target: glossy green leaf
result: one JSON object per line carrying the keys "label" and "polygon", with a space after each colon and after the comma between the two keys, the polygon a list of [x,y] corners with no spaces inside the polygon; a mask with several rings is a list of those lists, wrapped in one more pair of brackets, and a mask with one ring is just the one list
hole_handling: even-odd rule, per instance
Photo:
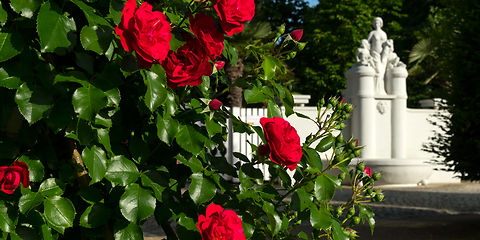
{"label": "glossy green leaf", "polygon": [[17,219],[17,213],[15,209],[11,206],[2,200],[0,200],[0,229],[4,232],[13,232],[15,229],[15,227]]}
{"label": "glossy green leaf", "polygon": [[41,235],[43,239],[44,240],[54,240],[53,236],[51,232],[51,230],[47,224],[42,224],[41,227]]}
{"label": "glossy green leaf", "polygon": [[260,89],[256,87],[251,88],[253,89],[246,89],[244,92],[244,96],[245,100],[248,104],[259,103],[264,102],[266,99],[266,97]]}
{"label": "glossy green leaf", "polygon": [[2,68],[0,68],[0,87],[4,87],[10,89],[18,89],[18,88],[22,83],[22,82],[19,77],[13,76],[9,76],[9,74]]}
{"label": "glossy green leaf", "polygon": [[105,153],[102,148],[101,148],[97,146],[92,146],[91,148],[87,147],[83,150],[82,154],[82,158],[84,162],[89,174],[91,178],[91,183],[95,183],[101,181],[105,175],[107,167],[107,158]]}
{"label": "glossy green leaf", "polygon": [[134,240],[143,239],[143,234],[142,230],[139,225],[138,225],[135,223],[130,223],[130,224],[125,226],[125,227],[118,229],[114,232],[114,236],[115,240]]}
{"label": "glossy green leaf", "polygon": [[95,228],[104,225],[109,221],[111,214],[111,209],[107,207],[103,204],[102,203],[98,203],[87,207],[87,208],[83,213],[80,218],[80,226],[87,228]]}
{"label": "glossy green leaf", "polygon": [[156,199],[149,190],[144,189],[137,184],[133,183],[128,185],[125,189],[125,193],[121,196],[119,204],[120,210],[122,214],[128,221],[133,222],[137,222],[145,219],[153,214],[155,209],[156,203]]}
{"label": "glossy green leaf", "polygon": [[72,2],[80,8],[83,12],[90,26],[99,25],[107,26],[111,26],[109,22],[104,18],[97,14],[98,10],[97,10],[83,2],[79,0],[69,0]]}
{"label": "glossy green leaf", "polygon": [[301,157],[305,157],[307,161],[309,166],[313,172],[321,172],[323,169],[322,163],[321,159],[319,155],[315,149],[307,148],[308,149],[304,149],[304,155]]}
{"label": "glossy green leaf", "polygon": [[40,6],[42,2],[41,0],[11,0],[10,5],[13,10],[18,13],[22,16],[27,18],[31,18],[35,12]]}
{"label": "glossy green leaf", "polygon": [[153,113],[158,107],[164,103],[167,97],[167,89],[165,88],[166,76],[164,71],[160,67],[160,73],[155,73],[151,71],[146,71],[144,79],[145,85],[147,86],[147,90],[145,96],[145,101],[146,105]]}
{"label": "glossy green leaf", "polygon": [[87,78],[83,72],[77,71],[72,71],[64,73],[55,75],[54,81],[54,85],[55,84],[62,82],[72,82],[80,84],[85,87],[87,87],[90,85],[88,81],[87,82]]}
{"label": "glossy green leaf", "polygon": [[312,225],[315,229],[328,229],[332,224],[333,218],[330,213],[326,208],[322,208],[318,209],[315,205],[310,208],[310,221]]}
{"label": "glossy green leaf", "polygon": [[215,196],[217,189],[217,188],[213,182],[207,178],[204,177],[202,173],[193,173],[190,177],[191,181],[192,181],[189,187],[189,194],[190,196],[197,205],[206,202],[210,200]]}
{"label": "glossy green leaf", "polygon": [[363,221],[367,221],[369,224],[371,231],[372,235],[374,230],[375,225],[375,221],[374,216],[375,215],[370,207],[363,205],[358,205],[359,209],[359,217],[362,218]]}
{"label": "glossy green leaf", "polygon": [[159,139],[168,145],[170,145],[175,137],[177,133],[179,130],[178,121],[169,117],[167,118],[162,118],[161,116],[157,116],[156,124],[157,130],[157,135]]}
{"label": "glossy green leaf", "polygon": [[107,97],[105,93],[99,89],[91,85],[88,87],[82,87],[77,89],[74,93],[72,97],[72,102],[75,112],[79,114],[79,117],[85,120],[89,121],[93,120],[94,116],[101,109],[107,105]]}
{"label": "glossy green leaf", "polygon": [[206,118],[205,121],[206,128],[208,133],[210,137],[214,136],[214,135],[222,132],[222,126],[214,120],[212,120],[208,118]]}
{"label": "glossy green leaf", "polygon": [[17,32],[11,33],[6,33],[0,32],[0,62],[3,62],[8,60],[14,57],[20,53],[23,50],[24,44],[23,40],[22,35]]}
{"label": "glossy green leaf", "polygon": [[22,155],[18,160],[18,161],[22,161],[26,163],[29,169],[29,177],[31,182],[39,182],[43,179],[45,170],[44,171],[44,166],[40,160],[32,159],[29,157],[25,155]]}
{"label": "glossy green leaf", "polygon": [[73,203],[69,199],[60,197],[61,196],[56,196],[51,198],[47,198],[44,202],[44,212],[46,220],[52,225],[65,228],[72,227],[76,212]]}
{"label": "glossy green leaf", "polygon": [[55,196],[59,196],[63,194],[65,189],[65,184],[60,181],[59,179],[54,178],[50,178],[43,181],[40,186],[38,192],[45,196],[50,197]]}
{"label": "glossy green leaf", "polygon": [[19,207],[20,212],[23,214],[25,214],[32,209],[39,205],[43,203],[44,199],[44,198],[41,194],[33,192],[28,192],[30,193],[25,194],[20,197],[18,205]]}
{"label": "glossy green leaf", "polygon": [[108,99],[108,103],[107,106],[111,106],[112,107],[121,105],[120,104],[121,98],[121,94],[119,89],[118,88],[114,88],[109,90],[108,90],[104,93],[106,94]]}
{"label": "glossy green leaf", "polygon": [[30,125],[34,123],[43,118],[43,114],[52,107],[49,96],[43,94],[39,92],[37,93],[31,90],[27,84],[28,83],[23,83],[17,90],[15,97],[15,101],[17,105],[20,112],[24,117]]}
{"label": "glossy green leaf", "polygon": [[326,176],[325,175],[321,175],[317,177],[315,181],[314,194],[318,201],[329,201],[333,198],[335,191],[335,186],[333,182]]}
{"label": "glossy green leaf", "polygon": [[334,138],[332,134],[330,134],[323,138],[322,138],[318,144],[315,149],[320,152],[325,152],[330,149],[334,145],[335,141],[335,136]]}
{"label": "glossy green leaf", "polygon": [[1,1],[0,3],[0,26],[2,26],[3,27],[7,21],[8,17],[8,13],[6,11],[3,7]]}
{"label": "glossy green leaf", "polygon": [[97,128],[97,135],[99,143],[101,143],[107,151],[109,153],[113,155],[113,153],[111,147],[109,131],[108,129],[99,128],[98,130]]}
{"label": "glossy green leaf", "polygon": [[190,159],[186,159],[186,158],[180,155],[177,155],[176,158],[178,160],[183,164],[184,164],[190,168],[192,172],[199,172],[203,171],[203,167],[202,163],[199,159],[195,157],[191,157]]}
{"label": "glossy green leaf", "polygon": [[67,12],[63,12],[56,6],[49,1],[43,3],[38,14],[37,19],[37,31],[40,38],[41,52],[54,52],[58,48],[68,48],[72,43],[70,37],[68,36],[71,31],[76,31],[75,22],[73,18],[69,18]]}
{"label": "glossy green leaf", "polygon": [[156,198],[159,202],[163,202],[162,194],[163,190],[167,187],[160,185],[159,181],[161,181],[161,176],[160,176],[154,171],[151,172],[147,171],[148,172],[144,172],[141,176],[141,182],[144,187],[148,187],[152,189]]}
{"label": "glossy green leaf", "polygon": [[296,210],[297,211],[304,211],[304,210],[309,208],[313,203],[313,202],[310,196],[312,196],[310,194],[306,192],[304,188],[299,188],[297,191],[296,190],[292,196],[292,200],[291,203],[292,209]]}
{"label": "glossy green leaf", "polygon": [[275,76],[275,74],[277,70],[277,65],[279,64],[278,59],[272,56],[264,56],[264,60],[262,64],[262,67],[264,71],[264,80],[272,80]]}
{"label": "glossy green leaf", "polygon": [[117,25],[119,24],[121,20],[121,16],[124,5],[124,2],[121,0],[110,0],[109,9],[109,15],[113,18],[115,25]]}
{"label": "glossy green leaf", "polygon": [[139,176],[139,172],[135,164],[130,160],[123,156],[115,156],[109,161],[106,174],[105,173],[105,178],[114,183],[119,184],[125,186],[137,180]]}
{"label": "glossy green leaf", "polygon": [[112,36],[111,32],[106,31],[105,29],[96,25],[91,26],[84,26],[80,33],[80,40],[82,45],[85,50],[90,50],[102,56],[108,49],[110,45],[111,39],[112,41]]}
{"label": "glossy green leaf", "polygon": [[193,127],[189,125],[187,126],[182,126],[177,134],[176,138],[176,142],[184,149],[189,152],[195,155],[196,155],[203,149],[204,145],[204,143],[207,139],[208,138],[199,132]]}
{"label": "glossy green leaf", "polygon": [[271,100],[268,100],[267,113],[268,118],[278,117],[282,118],[282,112],[280,108],[276,103]]}

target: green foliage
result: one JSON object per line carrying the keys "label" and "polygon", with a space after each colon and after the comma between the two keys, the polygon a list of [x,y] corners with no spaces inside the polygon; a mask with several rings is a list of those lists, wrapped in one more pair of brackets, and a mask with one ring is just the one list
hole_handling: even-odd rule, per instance
{"label": "green foliage", "polygon": [[[293,179],[289,176],[286,168],[257,153],[258,146],[252,145],[252,156],[233,153],[240,161],[232,165],[226,157],[228,152],[224,143],[233,132],[245,133],[266,140],[262,129],[241,121],[224,107],[214,111],[209,108],[210,101],[222,94],[221,86],[234,87],[226,79],[226,70],[217,70],[209,76],[203,76],[201,85],[169,88],[164,70],[157,63],[148,69],[138,69],[134,54],[125,52],[114,30],[120,19],[123,1],[95,1],[13,0],[8,4],[2,1],[0,12],[0,166],[11,166],[15,160],[25,162],[29,169],[31,186],[21,186],[12,194],[0,193],[0,239],[19,239],[26,236],[30,239],[143,239],[141,225],[152,216],[171,239],[200,239],[196,225],[198,217],[210,203],[217,203],[241,216],[245,235],[249,239],[295,239],[294,231],[302,224],[312,224],[312,235],[300,234],[302,239],[348,239],[347,231],[353,231],[352,216],[345,217],[336,214],[329,203],[343,179],[331,175],[331,169],[339,169],[351,179],[354,192],[353,200],[343,207],[356,207],[375,198],[364,196],[373,183],[362,172],[350,171],[348,165],[360,148],[352,147],[352,140],[332,136],[333,132],[341,128],[352,108],[349,104],[319,104],[317,117],[312,120],[318,127],[302,145],[303,158],[298,164]],[[281,26],[273,33],[268,24],[251,24],[238,38],[226,40],[222,57],[231,65],[246,57],[246,74],[235,84],[245,88],[245,101],[249,103],[267,103],[267,117],[294,115],[309,118],[295,112],[293,99],[289,89],[279,79],[289,74],[284,62],[304,47],[305,43],[295,42]],[[153,7],[166,13],[175,33],[188,32],[188,10],[210,11],[211,1],[187,3],[179,0],[158,3]],[[265,180],[259,164],[267,164],[271,180]],[[373,213],[361,209],[361,217],[371,221]],[[359,189],[359,178],[369,182]],[[181,38],[172,40],[172,45],[181,45]],[[330,155],[322,162],[319,153]],[[245,37],[252,35],[257,40],[247,41]],[[170,225],[174,220],[177,224],[175,229]]]}
{"label": "green foliage", "polygon": [[[430,55],[436,57],[432,59],[425,58],[420,66],[424,67],[426,73],[439,72],[433,81],[442,84],[445,89],[447,104],[443,108],[445,112],[437,115],[434,120],[441,129],[426,147],[427,150],[437,155],[436,162],[443,164],[449,170],[458,173],[463,180],[480,180],[480,164],[475,161],[480,145],[475,133],[479,131],[480,125],[476,119],[479,112],[479,101],[480,96],[478,92],[479,83],[477,66],[480,54],[479,41],[479,33],[475,30],[479,25],[479,18],[480,6],[477,2],[462,1],[458,2],[445,0],[431,15],[432,21],[436,24],[426,29],[439,37],[431,41],[433,50]],[[434,60],[436,65],[432,66]]]}

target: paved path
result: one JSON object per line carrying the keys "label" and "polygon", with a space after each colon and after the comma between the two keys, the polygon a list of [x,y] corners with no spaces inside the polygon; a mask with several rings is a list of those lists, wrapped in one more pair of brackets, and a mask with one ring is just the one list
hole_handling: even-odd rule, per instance
{"label": "paved path", "polygon": [[[370,204],[376,215],[376,227],[373,237],[369,232],[368,226],[359,226],[358,230],[362,240],[372,239],[387,240],[418,240],[480,240],[480,183],[462,183],[460,184],[432,184],[425,186],[403,187],[382,187],[385,197],[383,203]],[[143,227],[146,240],[156,240],[163,239],[161,230],[154,221],[148,221]],[[346,187],[344,192],[337,191],[334,201],[339,202],[347,200],[350,195]]]}

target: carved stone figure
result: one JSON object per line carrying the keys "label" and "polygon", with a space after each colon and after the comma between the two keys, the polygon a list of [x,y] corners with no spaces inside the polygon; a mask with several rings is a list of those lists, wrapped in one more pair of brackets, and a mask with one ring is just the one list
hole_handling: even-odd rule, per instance
{"label": "carved stone figure", "polygon": [[376,54],[380,55],[382,50],[382,46],[385,41],[387,41],[387,35],[381,28],[383,25],[383,20],[379,17],[375,17],[377,18],[374,18],[372,23],[374,30],[370,32],[367,39],[370,45],[370,53],[373,58]]}
{"label": "carved stone figure", "polygon": [[367,39],[362,39],[359,47],[357,50],[356,59],[358,63],[365,66],[369,66],[373,67],[373,64],[372,59],[370,53],[370,45]]}

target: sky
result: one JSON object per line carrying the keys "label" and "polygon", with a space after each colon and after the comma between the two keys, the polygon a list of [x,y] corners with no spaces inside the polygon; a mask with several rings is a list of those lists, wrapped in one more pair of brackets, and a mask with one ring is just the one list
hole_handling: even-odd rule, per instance
{"label": "sky", "polygon": [[308,2],[310,7],[312,7],[318,4],[318,0],[307,0],[307,2]]}

